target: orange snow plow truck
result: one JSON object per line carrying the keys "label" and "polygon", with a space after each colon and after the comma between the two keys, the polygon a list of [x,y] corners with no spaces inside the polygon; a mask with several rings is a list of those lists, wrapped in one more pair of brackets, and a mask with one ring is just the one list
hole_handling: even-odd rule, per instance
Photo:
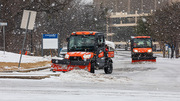
{"label": "orange snow plow truck", "polygon": [[52,59],[52,63],[51,68],[52,71],[58,71],[67,72],[76,68],[81,69],[86,69],[90,72],[94,74],[96,69],[104,69],[104,72],[107,74],[111,74],[113,70],[113,62],[111,58],[114,57],[114,52],[109,51],[108,52],[106,48],[104,34],[100,32],[87,31],[84,31],[80,32],[73,32],[69,38],[67,38],[68,44],[67,49],[67,53],[64,58],[65,59]]}
{"label": "orange snow plow truck", "polygon": [[131,36],[131,53],[132,63],[135,62],[147,61],[156,62],[156,57],[153,57],[153,53],[152,49],[153,45],[152,44],[152,40],[150,36]]}

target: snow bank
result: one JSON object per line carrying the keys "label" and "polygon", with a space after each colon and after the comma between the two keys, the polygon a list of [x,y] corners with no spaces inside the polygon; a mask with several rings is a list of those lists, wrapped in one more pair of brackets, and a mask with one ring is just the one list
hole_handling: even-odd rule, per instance
{"label": "snow bank", "polygon": [[[5,53],[4,55],[4,51],[0,51],[0,62],[9,62],[18,63],[20,58],[20,54],[13,53],[9,52],[5,52]],[[22,55],[22,58],[21,63],[34,63],[44,61],[50,61],[51,59],[51,57],[40,57],[34,56]]]}

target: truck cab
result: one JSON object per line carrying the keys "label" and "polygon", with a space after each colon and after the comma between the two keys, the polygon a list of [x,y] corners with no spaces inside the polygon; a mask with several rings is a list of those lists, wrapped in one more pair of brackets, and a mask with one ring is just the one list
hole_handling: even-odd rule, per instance
{"label": "truck cab", "polygon": [[156,61],[156,57],[153,57],[153,53],[152,49],[153,45],[152,44],[152,40],[150,36],[132,36],[131,39],[131,54],[132,62],[147,61],[157,62]]}

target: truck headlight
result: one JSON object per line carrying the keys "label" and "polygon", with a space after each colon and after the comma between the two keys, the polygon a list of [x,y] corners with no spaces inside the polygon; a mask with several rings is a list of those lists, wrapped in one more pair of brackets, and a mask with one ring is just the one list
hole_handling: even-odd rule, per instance
{"label": "truck headlight", "polygon": [[65,56],[65,59],[68,59],[69,57],[69,55],[67,53]]}
{"label": "truck headlight", "polygon": [[152,51],[152,49],[150,49],[149,48],[148,53],[151,53]]}
{"label": "truck headlight", "polygon": [[136,53],[139,51],[135,49],[133,51]]}
{"label": "truck headlight", "polygon": [[86,54],[82,57],[85,59],[90,59],[91,58],[91,54],[86,55]]}

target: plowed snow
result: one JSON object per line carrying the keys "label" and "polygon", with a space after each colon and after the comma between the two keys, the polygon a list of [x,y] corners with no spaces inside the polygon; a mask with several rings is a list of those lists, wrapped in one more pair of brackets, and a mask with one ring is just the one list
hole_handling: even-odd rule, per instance
{"label": "plowed snow", "polygon": [[90,82],[94,83],[93,82],[97,83],[102,82],[110,83],[117,82],[115,83],[119,82],[126,81],[130,80],[126,77],[117,78],[111,75],[103,74],[101,74],[97,73],[99,74],[94,74],[84,70],[73,70],[65,73],[63,73],[60,75],[60,79],[63,81],[67,81],[70,82],[68,81],[77,82]]}

